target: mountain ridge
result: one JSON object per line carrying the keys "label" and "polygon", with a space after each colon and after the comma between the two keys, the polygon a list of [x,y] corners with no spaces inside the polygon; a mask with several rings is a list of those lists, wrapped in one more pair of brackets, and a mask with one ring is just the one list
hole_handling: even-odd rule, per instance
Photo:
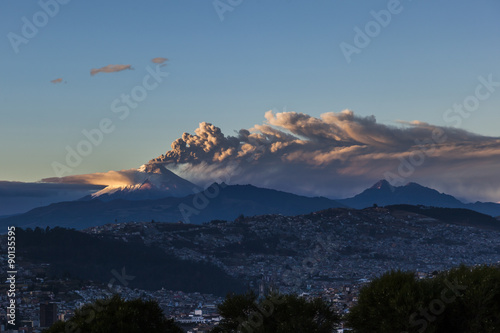
{"label": "mountain ridge", "polygon": [[465,203],[448,194],[442,193],[432,188],[426,187],[414,182],[410,182],[405,185],[399,186],[393,186],[386,180],[380,180],[372,186],[351,198],[341,199],[335,200],[350,207],[360,209],[373,206],[374,204],[381,206],[405,204],[412,205],[420,205],[447,208],[457,208],[468,209],[492,216],[496,216],[500,215],[500,204],[489,202],[485,202]]}
{"label": "mountain ridge", "polygon": [[150,221],[174,222],[179,221],[199,224],[213,220],[232,220],[242,215],[248,216],[268,214],[299,215],[323,209],[345,206],[333,200],[322,197],[316,197],[312,198],[275,190],[261,188],[250,185],[230,185],[214,183],[205,191],[180,198],[172,197],[150,200],[130,200],[118,199],[107,201],[97,199],[56,203],[46,206],[36,208],[26,213],[0,220],[0,225],[12,225],[26,227],[53,227],[57,226],[81,229],[113,222]]}

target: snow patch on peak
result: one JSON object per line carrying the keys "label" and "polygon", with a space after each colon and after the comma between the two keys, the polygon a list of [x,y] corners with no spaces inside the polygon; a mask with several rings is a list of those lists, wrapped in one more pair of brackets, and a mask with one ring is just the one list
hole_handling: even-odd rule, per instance
{"label": "snow patch on peak", "polygon": [[174,173],[165,168],[162,164],[153,163],[143,165],[137,169],[133,169],[134,171],[129,184],[117,186],[109,186],[91,195],[91,199],[98,199],[104,201],[108,201],[117,199],[136,200],[140,200],[155,199],[167,197],[183,197],[197,192],[201,190],[198,186],[178,176]]}

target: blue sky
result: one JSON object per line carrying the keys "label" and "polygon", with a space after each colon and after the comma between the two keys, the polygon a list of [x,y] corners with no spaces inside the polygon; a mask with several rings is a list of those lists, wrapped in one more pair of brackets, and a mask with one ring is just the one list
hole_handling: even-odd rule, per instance
{"label": "blue sky", "polygon": [[[95,128],[103,118],[111,119],[116,127],[72,173],[80,174],[137,167],[170,149],[170,144],[184,132],[193,132],[203,120],[214,124],[227,134],[265,122],[264,113],[269,110],[302,112],[317,117],[326,112],[350,109],[360,116],[374,115],[379,123],[394,124],[398,120],[418,120],[442,126],[451,126],[443,118],[444,111],[475,92],[479,76],[491,76],[500,82],[500,42],[500,1],[400,1],[401,12],[392,16],[390,21],[348,64],[339,46],[343,42],[354,45],[355,27],[361,28],[374,19],[370,12],[387,9],[389,1],[350,2],[346,1],[244,0],[220,20],[212,1],[72,1],[59,7],[59,11],[15,52],[8,38],[9,33],[22,34],[23,16],[32,21],[34,15],[42,10],[38,2],[3,0],[0,6],[0,55],[0,105],[2,117],[0,124],[0,146],[2,157],[0,180],[32,181],[55,176],[51,163],[64,160],[67,145],[74,146],[83,139],[82,130]],[[142,83],[155,56],[170,59],[162,70],[170,73],[125,120],[120,120],[111,109],[112,101]],[[487,99],[460,125],[463,129],[489,136],[498,136],[500,89]],[[90,70],[112,64],[130,64],[135,70],[90,75]],[[54,84],[49,81],[62,77],[63,83]]]}

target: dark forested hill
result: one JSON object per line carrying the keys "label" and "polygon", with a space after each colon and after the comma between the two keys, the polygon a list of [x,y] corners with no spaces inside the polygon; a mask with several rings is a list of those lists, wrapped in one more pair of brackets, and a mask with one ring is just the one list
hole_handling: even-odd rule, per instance
{"label": "dark forested hill", "polygon": [[121,283],[111,271],[117,271],[120,277],[123,268],[127,276],[134,276],[134,279],[127,279],[128,287],[150,290],[155,290],[163,288],[170,290],[182,290],[186,292],[192,292],[196,291],[221,295],[231,291],[240,291],[245,290],[241,283],[229,276],[219,268],[211,264],[184,260],[179,259],[171,255],[166,254],[163,250],[134,242],[126,242],[110,239],[96,237],[92,235],[72,230],[57,227],[53,229],[16,229],[16,237],[18,256],[31,263],[40,263],[50,264],[49,273],[56,277],[70,276],[85,280],[99,281],[106,284],[113,278],[116,286]]}

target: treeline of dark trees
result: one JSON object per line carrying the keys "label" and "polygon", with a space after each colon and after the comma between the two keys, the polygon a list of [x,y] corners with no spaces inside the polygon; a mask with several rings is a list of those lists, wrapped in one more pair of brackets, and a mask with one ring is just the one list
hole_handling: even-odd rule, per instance
{"label": "treeline of dark trees", "polygon": [[[302,332],[331,333],[334,327],[338,324],[340,317],[330,308],[328,304],[319,299],[309,302],[295,295],[268,295],[265,299],[259,299],[252,293],[228,295],[226,299],[219,307],[219,312],[224,318],[218,326],[210,332],[215,333],[227,333],[232,332],[279,333]],[[152,332],[157,333],[178,333],[185,332],[172,320],[166,318],[157,302],[138,299],[127,301],[116,295],[111,298],[99,300],[85,305],[81,308],[76,310],[74,316],[66,322],[59,321],[42,333],[107,333],[111,332],[130,333]]]}
{"label": "treeline of dark trees", "polygon": [[485,333],[500,332],[500,268],[491,266],[481,266],[473,267],[462,266],[440,273],[429,279],[417,279],[413,272],[391,271],[374,280],[360,292],[358,303],[354,306],[346,317],[348,326],[358,333],[398,333],[402,332],[415,333]]}
{"label": "treeline of dark trees", "polygon": [[108,333],[112,332],[129,333],[140,333],[144,332],[165,333],[180,333],[184,332],[174,321],[165,317],[162,310],[156,301],[146,301],[138,299],[127,301],[116,295],[111,298],[99,300],[85,305],[81,308],[76,310],[74,316],[66,322],[58,321],[48,329],[44,330],[43,333]]}
{"label": "treeline of dark trees", "polygon": [[500,332],[500,268],[495,266],[484,266],[468,267],[463,265],[450,270],[435,274],[432,278],[419,279],[413,272],[391,271],[374,280],[361,290],[357,304],[351,308],[349,313],[341,318],[332,309],[331,305],[319,299],[310,302],[293,295],[270,295],[263,299],[257,299],[254,294],[228,296],[223,304],[218,308],[224,319],[212,333],[233,332],[254,332],[258,333],[277,332],[331,332],[341,321],[355,333],[485,333]]}
{"label": "treeline of dark trees", "polygon": [[[331,333],[342,321],[356,333],[424,333],[491,333],[500,331],[500,268],[488,266],[469,267],[460,266],[449,271],[438,273],[432,278],[418,279],[413,272],[391,271],[374,280],[360,291],[358,303],[343,318],[334,311],[331,304],[319,298],[309,301],[296,295],[271,294],[259,299],[253,292],[242,294],[228,294],[224,302],[218,306],[218,310],[223,319],[211,332],[216,333],[251,333],[286,333],[290,332],[307,333]],[[97,301],[76,311],[75,316],[66,323],[56,323],[47,333],[72,332],[117,332],[132,333],[148,331],[162,333],[183,332],[172,320],[167,320],[156,302],[139,300],[125,301],[117,295],[110,299]]]}
{"label": "treeline of dark trees", "polygon": [[223,318],[219,324],[210,333],[227,333],[231,332],[254,333],[275,333],[300,332],[331,333],[335,327],[339,325],[340,321],[340,317],[333,309],[331,305],[319,298],[309,301],[296,295],[290,295],[270,294],[262,298],[258,298],[254,293],[250,292],[245,294],[228,295],[225,300],[218,308],[219,313]]}
{"label": "treeline of dark trees", "polygon": [[182,260],[166,253],[161,249],[147,246],[141,243],[131,243],[110,239],[101,239],[88,234],[70,229],[56,227],[52,229],[16,229],[17,248],[20,254],[25,260],[35,263],[49,263],[48,276],[60,278],[67,277],[97,281],[107,284],[114,278],[115,286],[121,283],[112,273],[113,269],[120,277],[124,271],[128,278],[124,280],[128,287],[149,290],[158,290],[162,288],[169,290],[182,290],[186,292],[198,291],[204,293],[210,293],[218,295],[224,295],[229,291],[241,292],[245,289],[239,281],[229,276],[221,269],[213,265],[206,263]]}

